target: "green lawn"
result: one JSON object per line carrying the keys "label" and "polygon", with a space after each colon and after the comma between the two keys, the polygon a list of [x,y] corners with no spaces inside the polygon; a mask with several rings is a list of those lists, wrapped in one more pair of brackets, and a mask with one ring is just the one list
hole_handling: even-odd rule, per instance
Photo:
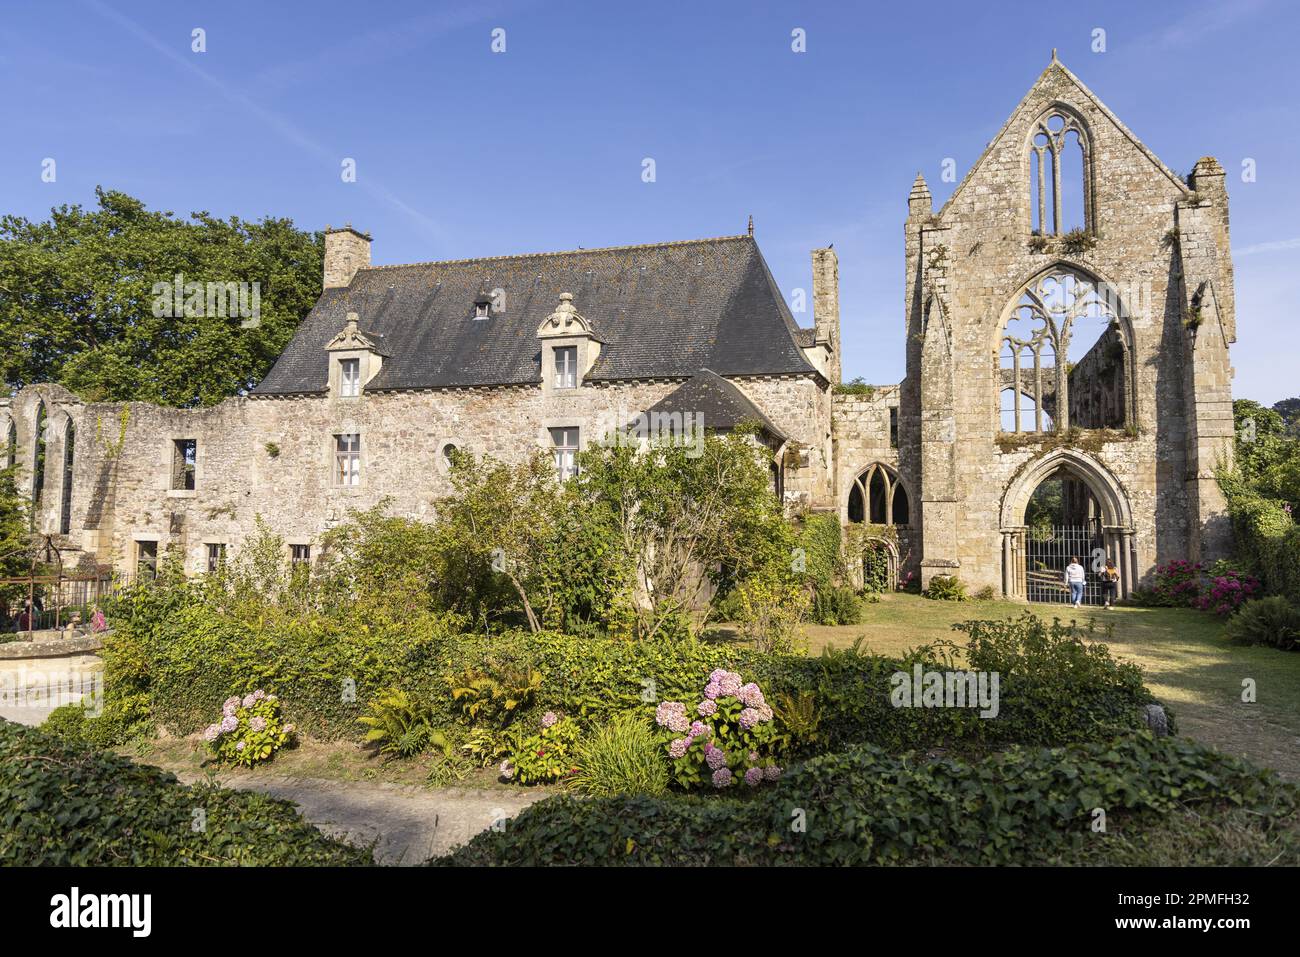
{"label": "green lawn", "polygon": [[[864,649],[889,655],[942,638],[960,641],[965,635],[950,628],[957,621],[1022,614],[1027,608],[1045,617],[1075,618],[1081,626],[1095,621],[1097,640],[1107,643],[1115,655],[1141,665],[1149,688],[1176,711],[1181,733],[1279,771],[1290,780],[1300,781],[1300,654],[1261,647],[1243,647],[1227,642],[1219,619],[1188,609],[1117,608],[1110,610],[1084,609],[1077,613],[1065,606],[1026,605],[999,601],[942,602],[897,592],[865,607],[863,621],[859,625],[834,627],[808,625],[806,631],[810,654],[829,646],[846,646],[862,635]],[[1257,699],[1253,704],[1242,703],[1242,681],[1254,679]]]}

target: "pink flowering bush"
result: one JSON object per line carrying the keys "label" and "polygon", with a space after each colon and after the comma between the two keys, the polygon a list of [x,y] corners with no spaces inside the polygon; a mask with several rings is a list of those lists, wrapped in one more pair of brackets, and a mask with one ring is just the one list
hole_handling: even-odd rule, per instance
{"label": "pink flowering bush", "polygon": [[248,767],[269,760],[276,751],[290,743],[295,733],[293,725],[282,723],[279,701],[274,694],[267,694],[259,689],[241,698],[237,695],[229,698],[223,703],[221,720],[207,727],[202,735],[210,751],[218,760]]}
{"label": "pink flowering bush", "polygon": [[1226,569],[1220,574],[1214,574],[1205,589],[1193,603],[1196,608],[1222,616],[1232,615],[1248,600],[1257,596],[1261,590],[1261,584],[1258,579],[1231,569]]}
{"label": "pink flowering bush", "polygon": [[708,785],[718,789],[739,785],[753,787],[765,781],[776,780],[782,773],[774,758],[777,740],[772,711],[757,683],[745,683],[739,673],[718,669],[709,676],[700,701],[690,707],[681,702],[664,701],[656,709],[655,720],[670,760],[673,781],[685,789]]}

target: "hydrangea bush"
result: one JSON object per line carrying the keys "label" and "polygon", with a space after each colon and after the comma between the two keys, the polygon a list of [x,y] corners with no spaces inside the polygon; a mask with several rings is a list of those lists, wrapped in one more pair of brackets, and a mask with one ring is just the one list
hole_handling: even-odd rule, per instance
{"label": "hydrangea bush", "polygon": [[554,782],[577,772],[574,756],[581,732],[576,722],[553,711],[548,711],[541,717],[539,730],[518,739],[507,759],[500,764],[499,771],[502,779],[527,785]]}
{"label": "hydrangea bush", "polygon": [[716,668],[710,675],[700,701],[690,708],[682,702],[666,701],[659,703],[655,716],[670,759],[673,781],[686,789],[708,785],[720,789],[742,783],[750,787],[779,778],[782,770],[775,761],[776,734],[772,710],[755,682],[745,683],[739,673]]}
{"label": "hydrangea bush", "polygon": [[1235,612],[1248,600],[1259,595],[1261,585],[1258,579],[1231,569],[1225,569],[1219,574],[1212,573],[1208,584],[1194,603],[1194,607],[1221,616],[1226,616]]}
{"label": "hydrangea bush", "polygon": [[221,761],[249,767],[271,759],[275,752],[292,741],[295,732],[294,725],[282,723],[279,700],[275,696],[259,689],[241,698],[237,695],[229,698],[223,703],[221,720],[207,727],[202,735],[212,754]]}

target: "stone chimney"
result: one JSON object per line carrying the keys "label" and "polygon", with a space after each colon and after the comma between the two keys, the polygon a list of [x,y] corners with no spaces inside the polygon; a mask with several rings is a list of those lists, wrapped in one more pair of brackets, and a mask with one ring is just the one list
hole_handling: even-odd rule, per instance
{"label": "stone chimney", "polygon": [[371,235],[355,230],[350,223],[341,228],[333,228],[327,225],[325,231],[324,274],[324,289],[348,287],[358,270],[370,265]]}
{"label": "stone chimney", "polygon": [[828,367],[832,384],[840,383],[841,372],[839,290],[838,285],[838,260],[833,248],[812,250],[813,290],[813,301],[815,332],[815,339],[818,344],[824,344],[830,352]]}

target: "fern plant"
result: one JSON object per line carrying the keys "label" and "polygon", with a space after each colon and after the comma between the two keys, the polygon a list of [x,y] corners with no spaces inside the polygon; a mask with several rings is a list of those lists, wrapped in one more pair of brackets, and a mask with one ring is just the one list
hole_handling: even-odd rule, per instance
{"label": "fern plant", "polygon": [[531,667],[509,666],[497,669],[497,677],[471,668],[451,681],[451,694],[468,718],[475,724],[487,722],[501,728],[510,723],[518,711],[531,701],[542,685],[542,674]]}
{"label": "fern plant", "polygon": [[429,713],[414,703],[406,692],[395,687],[380,693],[369,705],[370,713],[356,720],[368,728],[364,741],[377,745],[380,753],[406,758],[434,748],[446,753],[450,751],[451,745],[445,735],[433,726]]}

